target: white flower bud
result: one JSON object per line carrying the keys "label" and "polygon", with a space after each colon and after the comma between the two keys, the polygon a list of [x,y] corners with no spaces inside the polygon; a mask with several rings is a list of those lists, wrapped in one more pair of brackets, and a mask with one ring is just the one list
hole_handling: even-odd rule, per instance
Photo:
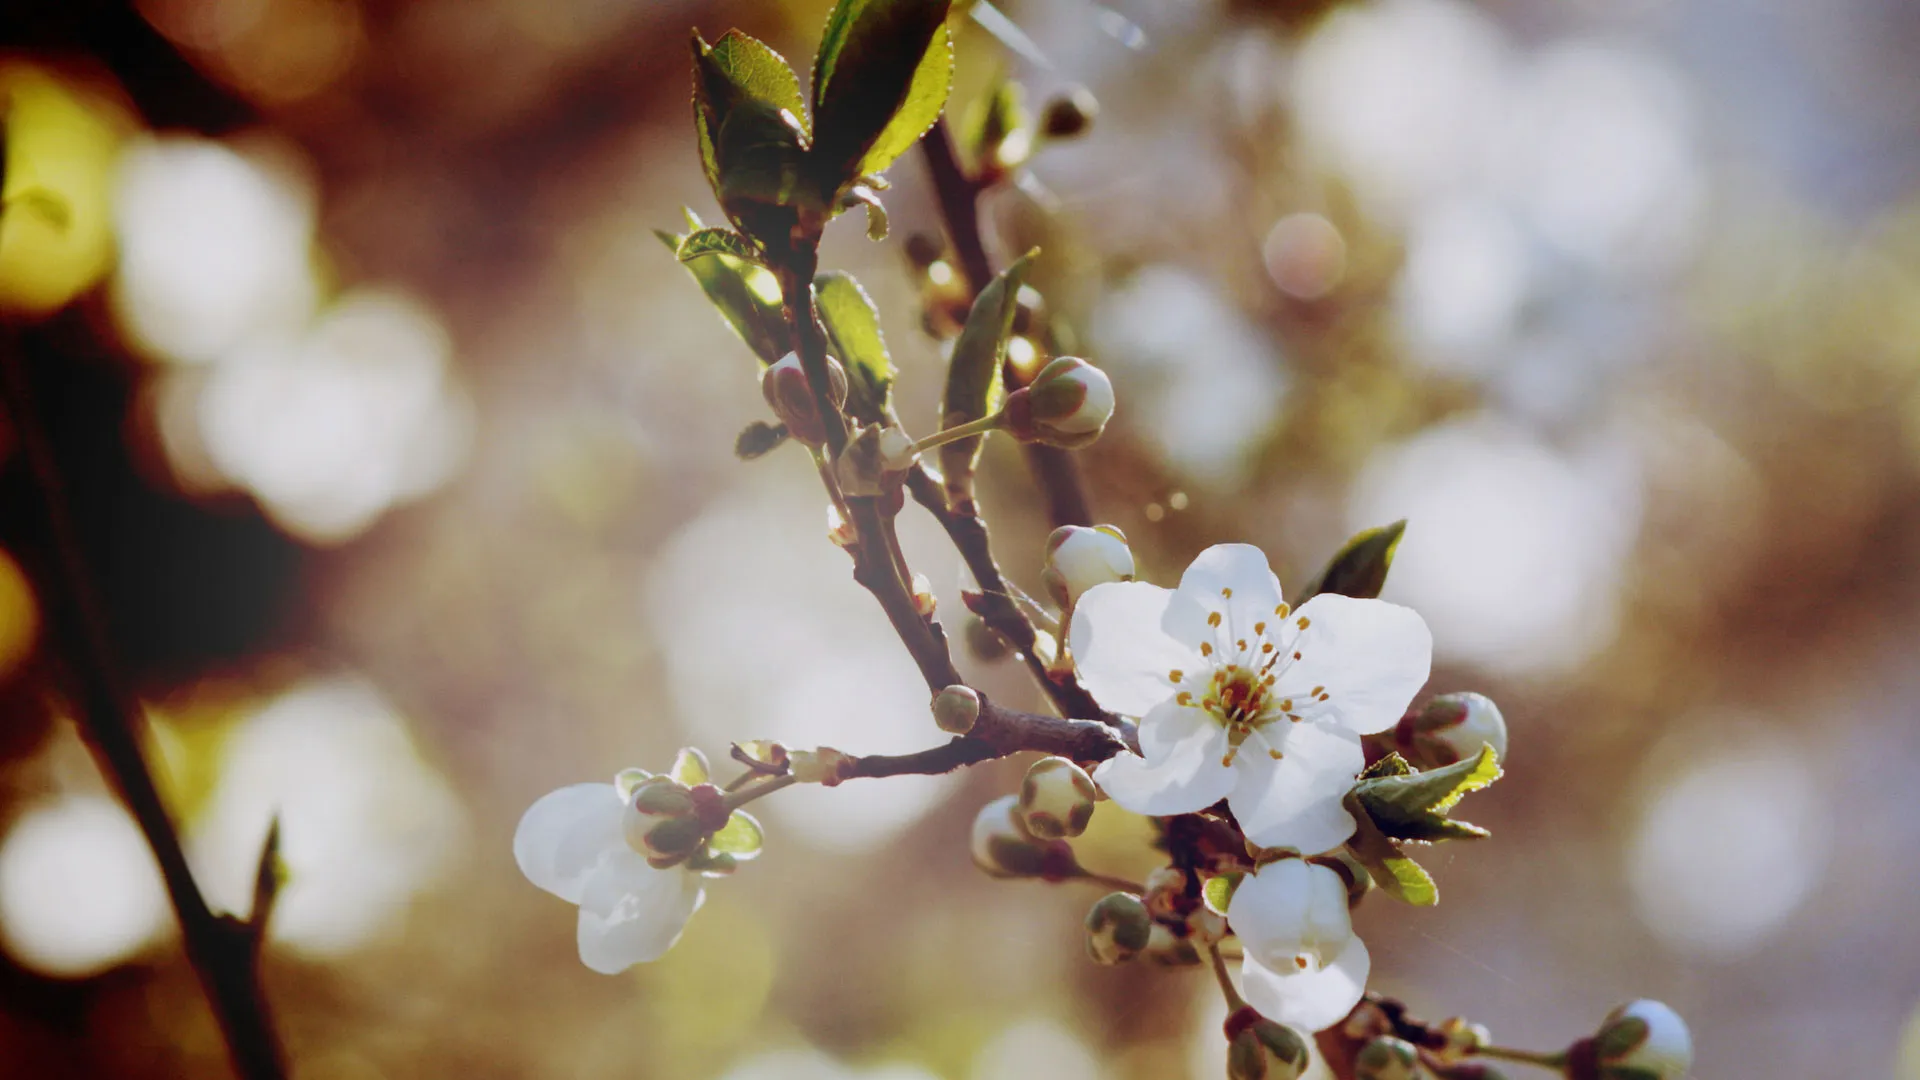
{"label": "white flower bud", "polygon": [[971,834],[970,849],[976,865],[990,876],[1007,878],[1036,877],[1048,880],[1062,880],[1082,873],[1070,849],[1064,841],[1036,839],[1025,832],[1017,819],[1017,796],[1008,795],[994,800],[983,807],[976,817]]}
{"label": "white flower bud", "polygon": [[1102,898],[1091,907],[1085,920],[1086,948],[1090,959],[1104,965],[1114,965],[1134,959],[1149,944],[1153,927],[1152,919],[1138,898],[1123,892],[1113,892]]}
{"label": "white flower bud", "polygon": [[914,440],[899,426],[889,426],[881,432],[878,443],[882,462],[887,470],[895,472],[906,471],[918,460],[918,454],[913,451]]}
{"label": "white flower bud", "polygon": [[[763,371],[761,382],[764,397],[776,415],[786,426],[792,437],[814,447],[825,443],[825,426],[798,354],[790,352]],[[827,360],[832,401],[836,408],[844,405],[847,395],[847,383],[844,369],[830,356]]]}
{"label": "white flower bud", "polygon": [[1403,718],[1396,732],[1396,742],[1403,755],[1418,768],[1435,768],[1453,764],[1479,754],[1483,745],[1493,745],[1497,760],[1504,762],[1507,751],[1507,729],[1500,710],[1492,700],[1478,693],[1462,692],[1436,697],[1420,710]]}
{"label": "white flower bud", "polygon": [[1027,833],[1035,838],[1050,839],[1079,836],[1085,829],[1093,813],[1096,791],[1093,781],[1083,769],[1064,757],[1050,756],[1035,762],[1029,769],[1023,781],[1018,799],[1018,815]]}
{"label": "white flower bud", "polygon": [[970,731],[978,719],[981,709],[980,695],[971,688],[960,683],[943,688],[935,697],[932,704],[933,716],[939,728],[952,734],[963,735]]}
{"label": "white flower bud", "polygon": [[1008,395],[1004,408],[1007,432],[1022,441],[1037,441],[1068,448],[1079,448],[1096,440],[1113,414],[1115,403],[1114,389],[1106,374],[1079,357],[1058,357],[1045,366],[1031,384]]}
{"label": "white flower bud", "polygon": [[1069,608],[1089,589],[1099,584],[1134,580],[1135,564],[1124,534],[1112,525],[1101,525],[1092,527],[1069,525],[1056,529],[1048,538],[1042,580],[1053,599],[1063,608]]}
{"label": "white flower bud", "polygon": [[1370,1040],[1356,1056],[1354,1063],[1355,1080],[1417,1080],[1421,1076],[1418,1050],[1410,1043],[1397,1037],[1383,1035]]}
{"label": "white flower bud", "polygon": [[1656,1000],[1640,999],[1617,1008],[1608,1015],[1594,1039],[1594,1050],[1600,1076],[1609,1080],[1680,1080],[1690,1071],[1693,1055],[1690,1033],[1683,1019],[1670,1007]]}
{"label": "white flower bud", "polygon": [[931,589],[930,581],[924,574],[914,573],[911,583],[912,598],[916,612],[924,618],[933,617],[937,607],[937,599]]}

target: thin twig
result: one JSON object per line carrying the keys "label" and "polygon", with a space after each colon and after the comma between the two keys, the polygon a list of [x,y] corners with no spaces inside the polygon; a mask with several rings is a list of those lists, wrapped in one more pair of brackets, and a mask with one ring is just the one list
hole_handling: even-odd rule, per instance
{"label": "thin twig", "polygon": [[1064,756],[1084,764],[1103,761],[1131,747],[1113,727],[1093,721],[1045,716],[1003,708],[985,699],[973,730],[940,746],[910,754],[848,757],[838,768],[838,780],[906,775],[933,775],[1026,751]]}
{"label": "thin twig", "polygon": [[278,1080],[288,1073],[258,976],[259,926],[211,910],[194,881],[175,828],[159,794],[140,744],[145,717],[118,673],[55,460],[20,357],[14,328],[0,324],[0,363],[6,408],[13,420],[37,506],[46,556],[38,584],[48,611],[49,630],[71,687],[69,695],[82,732],[100,767],[122,797],[153,852],[181,928],[185,949],[212,1007],[237,1073],[246,1080]]}

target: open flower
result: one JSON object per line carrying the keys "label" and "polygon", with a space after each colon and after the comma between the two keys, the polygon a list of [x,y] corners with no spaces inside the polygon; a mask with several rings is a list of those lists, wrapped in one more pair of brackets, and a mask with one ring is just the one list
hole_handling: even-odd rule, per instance
{"label": "open flower", "polygon": [[635,964],[655,960],[670,949],[705,898],[701,875],[683,868],[655,869],[644,854],[629,845],[627,819],[638,814],[613,783],[582,783],[561,788],[538,799],[522,817],[514,838],[514,854],[521,871],[534,885],[579,906],[577,941],[581,961],[596,972],[613,975]]}
{"label": "open flower", "polygon": [[1115,802],[1138,813],[1163,816],[1199,811],[1225,797],[1246,836],[1256,844],[1312,854],[1332,849],[1350,837],[1356,824],[1340,803],[1365,760],[1359,737],[1392,728],[1429,675],[1432,637],[1418,613],[1390,603],[1322,593],[1292,612],[1260,549],[1240,543],[1208,547],[1187,569],[1176,591],[1138,582],[1103,583],[1088,590],[1077,605],[1069,637],[1081,681],[1104,708],[1139,718],[1140,755],[1122,753],[1099,766],[1093,777]]}
{"label": "open flower", "polygon": [[1286,859],[1266,865],[1244,879],[1234,891],[1227,915],[1234,933],[1240,938],[1245,953],[1242,974],[1246,997],[1261,1013],[1274,1020],[1317,1031],[1343,1019],[1362,996],[1371,962],[1365,946],[1351,929],[1346,881],[1334,869],[1297,859]]}

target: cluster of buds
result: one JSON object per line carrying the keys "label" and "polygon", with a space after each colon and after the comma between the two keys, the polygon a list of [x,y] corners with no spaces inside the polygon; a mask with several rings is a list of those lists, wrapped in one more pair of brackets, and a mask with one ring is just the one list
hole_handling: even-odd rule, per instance
{"label": "cluster of buds", "polygon": [[685,748],[669,774],[653,775],[637,769],[624,770],[615,783],[627,803],[622,825],[628,847],[645,856],[649,865],[662,870],[684,865],[687,869],[710,875],[730,874],[741,860],[750,859],[759,852],[762,834],[759,824],[751,816],[728,805],[725,794],[707,780],[708,764],[697,749]]}

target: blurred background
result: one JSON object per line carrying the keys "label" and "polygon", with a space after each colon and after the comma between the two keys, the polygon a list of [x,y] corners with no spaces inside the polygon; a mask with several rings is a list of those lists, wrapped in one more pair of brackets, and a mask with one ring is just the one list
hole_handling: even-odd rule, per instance
{"label": "blurred background", "polygon": [[[1098,969],[1083,958],[1077,926],[1096,888],[989,882],[964,851],[974,809],[1014,786],[1024,764],[781,794],[764,804],[769,853],[720,884],[667,959],[609,979],[579,964],[571,908],[525,882],[509,854],[518,815],[547,790],[752,736],[880,753],[936,743],[914,668],[824,535],[823,499],[801,452],[737,462],[732,434],[764,414],[753,361],[650,232],[712,208],[691,135],[685,32],[744,28],[806,67],[827,1],[520,0],[12,0],[0,14],[0,93],[10,101],[0,292],[70,483],[117,647],[154,721],[151,747],[206,892],[243,910],[261,837],[277,808],[291,877],[274,921],[265,978],[303,1079],[423,1076],[1139,1080],[1223,1075],[1222,1007],[1203,970]],[[1258,542],[1293,590],[1355,529],[1410,518],[1387,594],[1424,614],[1437,636],[1433,692],[1476,688],[1501,702],[1513,735],[1506,780],[1465,805],[1495,839],[1430,851],[1443,903],[1415,911],[1375,897],[1357,916],[1382,988],[1431,1018],[1464,1013],[1512,1046],[1564,1046],[1625,998],[1662,997],[1693,1024],[1699,1076],[1920,1077],[1920,813],[1920,664],[1920,9],[1897,0],[1104,0],[1008,0],[998,37],[959,19],[956,114],[1004,71],[1038,104],[1077,83],[1102,105],[1086,136],[1047,146],[986,206],[998,258],[1043,243],[1037,283],[1078,349],[1114,374],[1120,415],[1084,461],[1099,517],[1125,529],[1148,577],[1168,582],[1209,542]],[[96,771],[56,690],[20,456],[0,423],[0,1076],[221,1077],[227,1067],[144,844]],[[893,240],[836,225],[824,261],[855,272],[879,305],[910,430],[934,424],[941,358],[921,315],[952,267],[916,267],[902,241],[939,228],[917,154],[892,170]],[[984,468],[1001,564],[1032,589],[1047,525],[1017,452],[995,444]],[[1143,874],[1142,823],[1107,805],[1080,850],[1098,869]],[[910,507],[901,528],[953,621],[962,571],[929,521]],[[963,666],[1001,700],[1035,705],[1018,663],[966,655]]]}

